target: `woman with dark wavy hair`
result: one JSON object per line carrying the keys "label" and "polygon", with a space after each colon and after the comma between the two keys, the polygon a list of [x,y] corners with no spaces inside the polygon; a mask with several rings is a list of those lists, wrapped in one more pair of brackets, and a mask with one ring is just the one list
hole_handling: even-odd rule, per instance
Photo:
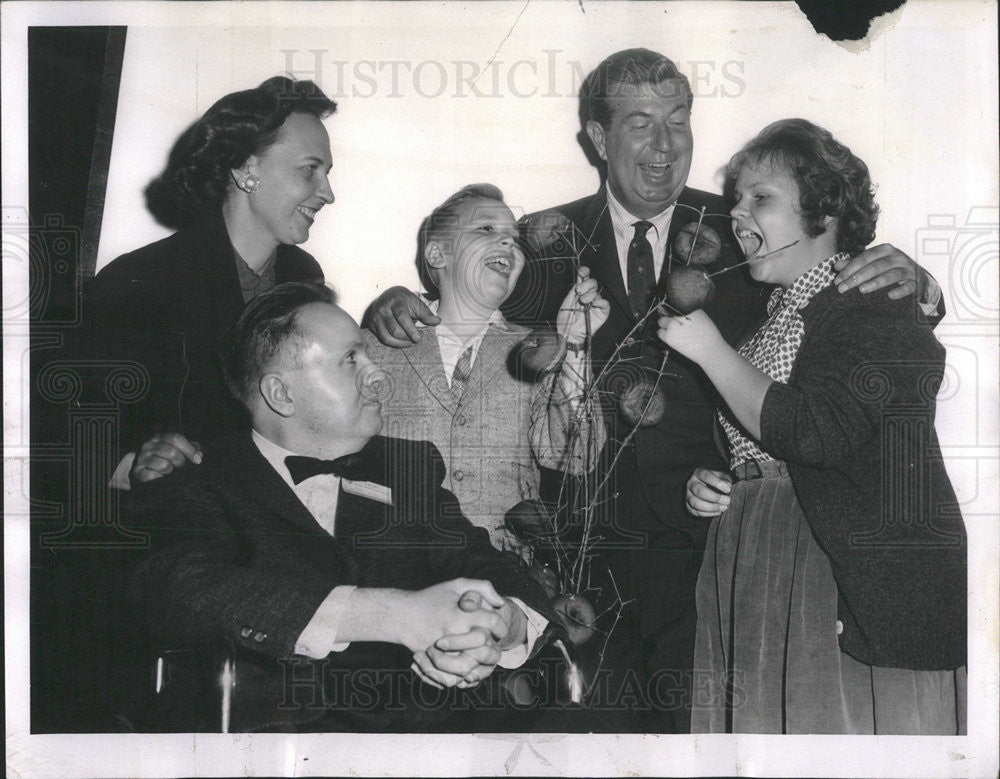
{"label": "woman with dark wavy hair", "polygon": [[729,347],[704,312],[660,319],[660,339],[701,366],[726,403],[718,415],[729,446],[730,473],[698,468],[687,483],[687,507],[693,515],[713,518],[697,587],[697,627],[692,731],[699,732],[925,734],[959,734],[965,730],[966,607],[966,533],[934,430],[935,397],[943,375],[945,352],[910,300],[875,300],[854,290],[840,295],[834,284],[835,262],[860,252],[874,239],[877,210],[867,166],[825,130],[798,118],[770,124],[731,160],[728,172],[734,184],[733,230],[744,250],[753,278],[775,285],[764,324],[737,350]]}
{"label": "woman with dark wavy hair", "polygon": [[167,168],[146,190],[148,208],[162,224],[180,229],[174,235],[117,258],[101,271],[90,286],[86,308],[92,342],[105,359],[135,362],[148,377],[149,393],[123,418],[120,434],[123,451],[139,451],[130,471],[133,482],[158,477],[189,461],[200,462],[199,439],[239,428],[242,412],[227,392],[220,369],[219,343],[248,300],[283,281],[323,281],[323,272],[314,258],[294,245],[306,241],[318,211],[335,200],[327,178],[332,164],[328,134],[321,121],[337,108],[315,83],[274,76],[257,87],[223,96],[180,137],[170,154]]}

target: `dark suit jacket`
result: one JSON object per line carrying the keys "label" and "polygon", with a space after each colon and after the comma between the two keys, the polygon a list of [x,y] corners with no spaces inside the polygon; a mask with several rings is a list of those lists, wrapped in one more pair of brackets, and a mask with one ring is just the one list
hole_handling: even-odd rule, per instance
{"label": "dark suit jacket", "polygon": [[945,352],[928,325],[916,321],[913,299],[890,301],[852,291],[841,295],[831,286],[816,295],[801,312],[806,330],[787,384],[772,383],[761,410],[761,444],[766,451],[787,462],[792,481],[817,542],[829,556],[838,588],[842,649],[866,664],[927,670],[956,668],[966,662],[966,536],[957,500],[945,470],[934,426],[936,396],[943,374]]}
{"label": "dark suit jacket", "polygon": [[[358,457],[364,472],[356,479],[391,487],[394,506],[340,491],[334,537],[325,532],[251,442],[248,434],[224,440],[207,450],[204,464],[148,484],[136,493],[132,518],[153,537],[151,552],[134,573],[132,590],[153,638],[163,645],[197,645],[230,639],[243,656],[237,690],[233,729],[294,729],[323,716],[335,727],[424,729],[448,712],[409,707],[387,712],[386,701],[405,699],[412,679],[411,654],[401,646],[360,642],[319,662],[293,655],[296,641],[330,591],[339,584],[416,590],[459,577],[489,579],[504,596],[515,596],[551,620],[555,618],[540,587],[490,544],[485,530],[473,527],[461,513],[453,495],[440,486],[445,476],[442,459],[433,444],[375,437]],[[379,680],[393,688],[374,695],[370,689]],[[358,702],[359,686],[373,700],[366,706]]]}
{"label": "dark suit jacket", "polygon": [[[112,364],[135,363],[148,375],[148,389],[138,401],[124,406],[120,438],[123,452],[133,450],[155,432],[180,431],[196,441],[240,430],[246,423],[241,407],[230,397],[220,370],[220,345],[229,327],[233,326],[244,306],[236,270],[234,252],[221,214],[115,259],[90,282],[85,301],[84,353]],[[323,273],[315,259],[298,247],[279,245],[275,263],[275,281],[323,281]]]}
{"label": "dark suit jacket", "polygon": [[[661,385],[667,399],[666,411],[657,425],[639,430],[630,449],[619,461],[615,486],[615,520],[621,528],[652,534],[684,534],[694,546],[703,548],[708,522],[689,516],[684,507],[684,486],[692,470],[700,466],[727,468],[714,439],[714,411],[720,400],[704,373],[684,357],[671,353]],[[625,293],[604,187],[595,195],[551,210],[566,216],[582,233],[581,263],[591,269],[611,307],[608,322],[595,334],[592,345],[597,371],[636,324]],[[573,270],[564,241],[555,250],[529,260],[504,314],[519,323],[553,322],[560,302],[573,284]],[[717,293],[705,310],[731,344],[765,314],[768,288],[753,285],[744,267],[713,277]],[[736,264],[744,259],[732,235],[728,211],[721,196],[686,188],[681,193],[671,221],[668,248],[683,225],[698,220],[702,207],[705,211],[704,223],[713,227],[724,241],[719,259],[706,269],[711,273]],[[655,335],[655,318],[636,341],[622,350],[620,356],[630,359],[607,380],[605,398],[612,400],[606,416],[611,424],[618,420],[618,428],[610,430],[612,440],[622,440],[628,429],[613,404],[623,386],[641,373],[654,378],[664,350]],[[621,538],[627,546],[639,543],[634,535]],[[540,221],[550,211],[525,217]],[[670,263],[664,261],[660,282]]]}

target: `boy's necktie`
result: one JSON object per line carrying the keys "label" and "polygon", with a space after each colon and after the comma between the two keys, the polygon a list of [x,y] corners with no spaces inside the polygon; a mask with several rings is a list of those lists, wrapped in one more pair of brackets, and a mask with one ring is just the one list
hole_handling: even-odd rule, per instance
{"label": "boy's necktie", "polygon": [[456,364],[452,378],[451,387],[451,391],[456,403],[460,401],[464,392],[472,371],[472,362],[473,346],[471,345],[464,350]]}

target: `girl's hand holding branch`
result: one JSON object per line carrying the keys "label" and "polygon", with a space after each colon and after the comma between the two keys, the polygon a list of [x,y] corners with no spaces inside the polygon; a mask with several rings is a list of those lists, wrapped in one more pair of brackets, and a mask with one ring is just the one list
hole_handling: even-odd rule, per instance
{"label": "girl's hand holding branch", "polygon": [[716,326],[704,311],[696,310],[686,315],[662,316],[658,321],[657,335],[666,345],[699,364],[706,357],[721,348],[730,349],[719,332]]}
{"label": "girl's hand holding branch", "polygon": [[764,373],[749,363],[725,341],[715,325],[704,311],[696,310],[685,316],[664,316],[659,319],[657,335],[666,345],[687,357],[699,365],[718,390],[732,413],[754,440],[760,440],[760,418],[763,401],[772,380]]}

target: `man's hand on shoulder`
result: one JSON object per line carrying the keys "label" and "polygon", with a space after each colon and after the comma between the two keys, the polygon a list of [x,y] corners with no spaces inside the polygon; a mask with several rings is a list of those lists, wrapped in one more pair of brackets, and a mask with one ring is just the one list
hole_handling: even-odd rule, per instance
{"label": "man's hand on shoulder", "polygon": [[129,473],[129,482],[133,488],[140,484],[167,476],[175,470],[191,464],[201,464],[203,457],[200,445],[187,439],[182,433],[160,433],[153,436],[143,444],[134,460]]}
{"label": "man's hand on shoulder", "polygon": [[857,287],[862,294],[868,294],[886,288],[890,299],[901,299],[916,293],[918,303],[936,305],[938,301],[936,295],[934,300],[927,299],[928,291],[937,292],[936,284],[931,276],[906,254],[889,244],[881,244],[868,249],[851,259],[839,261],[835,266],[837,288],[842,293]]}
{"label": "man's hand on shoulder", "polygon": [[421,337],[417,321],[429,326],[434,326],[440,323],[440,318],[435,315],[420,296],[400,285],[388,289],[372,302],[365,314],[362,325],[372,331],[379,340],[387,346],[397,348],[407,347],[419,342]]}

